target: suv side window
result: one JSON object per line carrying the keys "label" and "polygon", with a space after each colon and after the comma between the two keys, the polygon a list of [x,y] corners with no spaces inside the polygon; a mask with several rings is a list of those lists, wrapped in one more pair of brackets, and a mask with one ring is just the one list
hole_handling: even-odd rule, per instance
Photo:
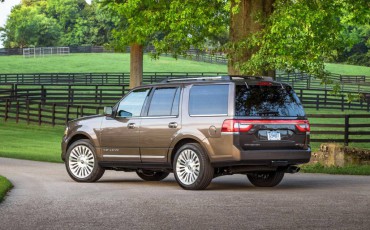
{"label": "suv side window", "polygon": [[229,85],[225,84],[218,84],[216,85],[195,85],[190,89],[189,104],[189,115],[228,115],[228,105]]}
{"label": "suv side window", "polygon": [[176,88],[156,88],[153,94],[149,107],[148,112],[148,116],[169,116],[173,115],[174,116],[178,115],[179,101],[180,90],[177,86]]}
{"label": "suv side window", "polygon": [[142,108],[150,90],[149,88],[143,88],[145,89],[140,89],[133,91],[128,95],[119,103],[117,111],[117,117],[136,117],[141,115]]}

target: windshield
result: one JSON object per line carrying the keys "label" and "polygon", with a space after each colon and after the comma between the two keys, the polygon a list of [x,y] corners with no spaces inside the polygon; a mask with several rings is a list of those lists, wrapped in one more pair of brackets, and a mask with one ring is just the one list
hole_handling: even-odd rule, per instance
{"label": "windshield", "polygon": [[301,117],[305,116],[304,111],[299,99],[293,90],[290,86],[277,86],[243,85],[236,85],[235,106],[235,116],[239,116],[278,117]]}

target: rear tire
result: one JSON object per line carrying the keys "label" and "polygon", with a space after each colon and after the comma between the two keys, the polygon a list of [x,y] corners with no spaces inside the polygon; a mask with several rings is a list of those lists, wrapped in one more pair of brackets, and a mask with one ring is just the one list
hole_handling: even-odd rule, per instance
{"label": "rear tire", "polygon": [[145,170],[137,170],[136,172],[138,176],[142,179],[146,181],[160,181],[166,178],[169,174],[168,172],[155,171]]}
{"label": "rear tire", "polygon": [[284,176],[284,172],[282,171],[276,171],[272,172],[267,172],[253,173],[247,174],[247,176],[249,180],[254,186],[259,187],[273,187],[279,184],[282,180]]}
{"label": "rear tire", "polygon": [[97,157],[94,146],[92,145],[91,141],[86,139],[82,139],[75,142],[71,144],[67,151],[65,162],[66,169],[70,177],[74,180],[78,182],[94,182],[98,180],[104,175],[105,169],[101,167],[98,163]]}
{"label": "rear tire", "polygon": [[214,170],[210,163],[208,156],[204,151],[202,147],[197,143],[188,143],[179,148],[175,156],[173,164],[173,169],[176,180],[181,187],[187,190],[202,190],[206,188],[211,182],[214,174]]}

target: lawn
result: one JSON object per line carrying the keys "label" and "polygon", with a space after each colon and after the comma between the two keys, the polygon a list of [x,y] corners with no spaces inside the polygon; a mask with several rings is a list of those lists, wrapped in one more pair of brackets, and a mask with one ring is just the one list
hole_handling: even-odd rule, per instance
{"label": "lawn", "polygon": [[49,125],[42,126],[34,125],[35,124],[28,125],[25,123],[21,123],[17,124],[11,121],[7,122],[0,121],[0,157],[5,157],[40,161],[57,162],[61,162],[61,149],[60,145],[64,130],[64,126],[59,126],[53,127]]}
{"label": "lawn", "polygon": [[0,176],[0,203],[2,202],[7,192],[12,188],[12,184],[4,177]]}
{"label": "lawn", "polygon": [[[89,54],[72,54],[65,56],[51,56],[35,58],[23,58],[23,56],[0,56],[0,73],[35,73],[68,72],[86,73],[95,72],[129,72],[130,63],[129,62],[129,54],[115,53],[93,53]],[[227,65],[213,64],[180,59],[177,60],[170,57],[161,57],[157,60],[153,60],[148,55],[144,55],[144,72],[227,72]],[[349,75],[361,75],[370,76],[370,67],[328,63],[326,65],[326,69],[333,73]]]}
{"label": "lawn", "polygon": [[349,65],[345,64],[341,64],[327,63],[325,66],[328,71],[332,73],[340,74],[345,75],[361,75],[370,76],[370,67],[362,66]]}
{"label": "lawn", "polygon": [[[100,54],[71,54],[67,56],[52,56],[36,58],[23,58],[23,56],[0,56],[0,73],[61,73],[65,72],[78,73],[111,72],[129,72],[130,65],[129,60],[130,54],[98,53]],[[156,60],[151,59],[148,55],[144,55],[144,72],[227,72],[227,65],[213,64],[188,60],[176,59],[169,57],[160,57],[160,59]]]}

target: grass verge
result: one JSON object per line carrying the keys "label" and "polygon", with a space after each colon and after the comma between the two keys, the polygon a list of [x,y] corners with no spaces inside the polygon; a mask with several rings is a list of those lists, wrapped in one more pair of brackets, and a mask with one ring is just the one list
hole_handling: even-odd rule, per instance
{"label": "grass verge", "polygon": [[348,175],[370,175],[370,165],[350,165],[342,167],[332,166],[325,166],[319,163],[315,163],[317,164],[309,164],[301,166],[301,172],[308,173],[320,173],[329,174]]}
{"label": "grass verge", "polygon": [[11,183],[4,177],[0,176],[0,202],[2,202],[7,192],[13,187]]}

